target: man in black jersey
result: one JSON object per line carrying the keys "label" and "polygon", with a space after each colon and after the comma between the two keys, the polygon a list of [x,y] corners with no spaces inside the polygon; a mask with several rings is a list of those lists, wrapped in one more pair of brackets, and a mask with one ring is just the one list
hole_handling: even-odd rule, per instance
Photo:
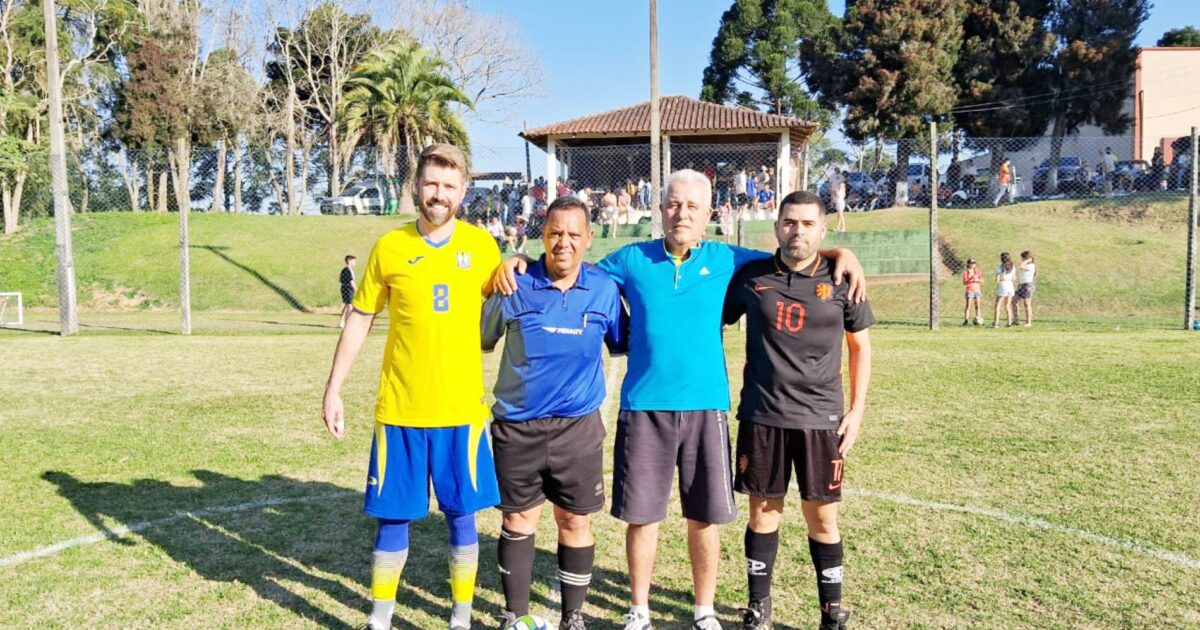
{"label": "man in black jersey", "polygon": [[[750,601],[744,612],[743,629],[771,628],[770,585],[785,497],[794,467],[799,486],[812,559],[816,570],[822,630],[844,628],[850,612],[841,608],[842,544],[837,524],[845,460],[860,431],[871,369],[871,352],[868,329],[875,321],[868,302],[855,303],[848,297],[846,284],[833,284],[832,266],[817,253],[826,232],[824,205],[818,196],[802,190],[782,199],[775,229],[779,247],[774,258],[750,263],[734,275],[727,297],[723,319],[727,325],[747,316],[746,362],[738,418],[735,490],[750,496],[750,521],[744,537]],[[841,367],[843,338],[849,347],[850,406],[844,407]]]}

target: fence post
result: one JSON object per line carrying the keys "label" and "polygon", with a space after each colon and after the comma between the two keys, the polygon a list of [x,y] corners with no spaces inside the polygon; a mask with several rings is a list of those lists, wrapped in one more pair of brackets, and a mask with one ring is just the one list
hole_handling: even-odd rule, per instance
{"label": "fence post", "polygon": [[939,289],[938,280],[939,250],[937,241],[938,225],[938,190],[939,192],[937,149],[938,145],[937,132],[937,125],[935,121],[931,121],[929,126],[930,134],[930,182],[929,186],[930,202],[929,225],[929,263],[930,267],[929,320],[930,329],[935,331],[939,329]]}
{"label": "fence post", "polygon": [[557,145],[556,138],[552,136],[547,138],[546,156],[546,169],[545,198],[547,205],[554,201],[557,195],[558,162],[557,157]]}
{"label": "fence post", "polygon": [[1196,321],[1194,315],[1195,308],[1197,229],[1198,195],[1198,185],[1200,166],[1197,159],[1200,146],[1200,139],[1198,135],[1200,128],[1192,126],[1191,133],[1191,170],[1188,221],[1188,238],[1187,255],[1185,319],[1185,328],[1189,329],[1193,327]]}
{"label": "fence post", "polygon": [[798,190],[809,191],[810,164],[809,143],[806,141],[802,147],[802,152],[803,160],[801,166],[800,178]]}

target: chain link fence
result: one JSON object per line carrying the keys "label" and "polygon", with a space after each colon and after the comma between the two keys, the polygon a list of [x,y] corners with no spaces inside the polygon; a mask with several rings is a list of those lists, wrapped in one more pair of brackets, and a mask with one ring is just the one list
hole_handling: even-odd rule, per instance
{"label": "chain link fence", "polygon": [[[796,189],[812,189],[824,199],[831,213],[826,245],[853,248],[868,270],[875,309],[882,321],[901,324],[1000,325],[1026,320],[1025,301],[996,298],[1009,290],[1004,254],[1012,264],[1014,292],[1032,283],[1034,321],[1061,324],[1174,327],[1186,302],[1189,203],[1196,195],[1190,134],[1150,141],[1135,137],[971,138],[946,133],[931,139],[884,141],[858,148],[857,157],[838,164],[811,161],[802,147],[782,148],[779,143],[705,144],[666,140],[662,145],[663,174],[686,167],[701,171],[713,182],[711,238],[771,252],[776,246],[773,225],[779,197]],[[98,147],[69,156],[70,200],[75,211],[172,212],[186,202],[192,211],[267,214],[387,214],[411,210],[408,155],[402,148],[391,155],[362,147],[334,165],[323,148],[299,149],[290,156],[280,148],[194,149],[186,166],[186,194],[179,194],[176,157],[168,150],[131,151]],[[546,205],[555,197],[571,193],[588,203],[600,241],[590,256],[596,259],[629,240],[651,237],[650,144],[557,146],[552,158],[537,147],[474,147],[471,154],[473,181],[464,198],[464,218],[491,230],[505,250],[538,254]],[[49,211],[49,197],[32,184],[23,203],[34,214]],[[977,288],[981,298],[964,315],[968,290]],[[1022,266],[1021,252],[1028,252],[1036,270],[1029,284],[1029,265]],[[937,232],[931,232],[931,210],[936,200]]]}
{"label": "chain link fence", "polygon": [[[858,251],[873,278],[872,299],[883,319],[899,323],[1004,327],[1029,320],[1026,306],[1030,303],[1034,322],[1115,327],[1175,327],[1185,310],[1189,209],[1195,194],[1190,134],[1139,146],[1133,137],[967,138],[947,134],[935,144],[928,139],[882,142],[862,153],[877,169],[860,171],[857,164],[828,165],[816,174],[816,188],[831,206],[844,211],[830,226],[835,240]],[[932,208],[936,199],[936,231],[931,230]],[[967,299],[968,292],[980,294],[977,303]],[[936,248],[930,248],[930,233],[936,234]]]}
{"label": "chain link fence", "polygon": [[[402,148],[390,154],[366,146],[337,159],[337,170],[325,148],[298,149],[290,154],[280,147],[193,148],[187,160],[180,163],[175,152],[167,149],[129,150],[119,147],[100,147],[67,155],[70,205],[77,212],[176,212],[184,202],[193,212],[224,212],[254,214],[390,214],[400,211],[410,177],[407,152]],[[471,157],[474,180],[470,193],[472,200],[499,185],[526,177],[526,161],[520,148],[475,147]],[[22,217],[50,214],[50,194],[38,185],[42,172],[30,173],[28,189],[22,201]]]}

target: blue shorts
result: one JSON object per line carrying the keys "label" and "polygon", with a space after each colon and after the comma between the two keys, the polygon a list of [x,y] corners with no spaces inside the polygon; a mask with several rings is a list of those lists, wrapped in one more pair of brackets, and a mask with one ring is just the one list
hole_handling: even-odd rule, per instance
{"label": "blue shorts", "polygon": [[981,298],[982,294],[980,291],[965,291],[965,298],[969,299],[970,298]]}
{"label": "blue shorts", "polygon": [[405,427],[376,423],[365,494],[364,512],[378,518],[413,520],[422,518],[429,513],[429,489],[431,480],[440,510],[450,514],[470,514],[499,504],[499,494],[487,422],[444,428],[425,428]]}

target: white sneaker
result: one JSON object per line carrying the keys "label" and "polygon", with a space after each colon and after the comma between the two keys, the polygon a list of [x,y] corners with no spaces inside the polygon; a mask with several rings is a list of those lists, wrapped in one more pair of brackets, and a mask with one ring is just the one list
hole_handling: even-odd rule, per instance
{"label": "white sneaker", "polygon": [[652,630],[652,626],[648,617],[634,611],[630,611],[624,615],[625,624],[623,629],[627,630]]}
{"label": "white sneaker", "polygon": [[721,624],[715,616],[710,615],[694,621],[693,625],[691,627],[692,630],[722,630]]}

